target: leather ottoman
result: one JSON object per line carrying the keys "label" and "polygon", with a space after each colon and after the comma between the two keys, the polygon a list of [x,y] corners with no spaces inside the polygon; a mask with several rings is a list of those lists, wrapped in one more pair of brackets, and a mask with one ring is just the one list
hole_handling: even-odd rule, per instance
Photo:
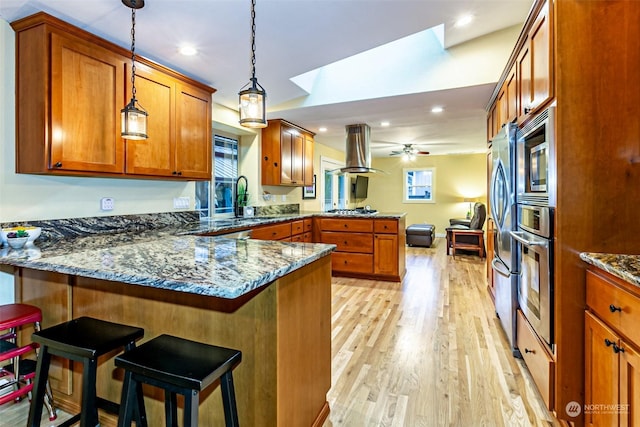
{"label": "leather ottoman", "polygon": [[430,224],[412,224],[406,228],[406,243],[410,246],[419,246],[430,247],[432,244],[435,237],[435,226]]}

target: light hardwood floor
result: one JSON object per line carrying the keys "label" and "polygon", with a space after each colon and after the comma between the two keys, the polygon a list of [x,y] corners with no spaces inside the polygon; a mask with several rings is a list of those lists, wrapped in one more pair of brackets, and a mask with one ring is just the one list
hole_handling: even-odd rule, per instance
{"label": "light hardwood floor", "polygon": [[[340,278],[333,278],[332,337],[332,387],[328,395],[331,412],[323,427],[397,426],[410,427],[471,426],[556,426],[560,425],[545,408],[522,361],[512,357],[501,329],[486,287],[484,260],[474,256],[446,256],[444,239],[438,238],[433,248],[407,248],[407,274],[402,284],[377,281]],[[0,426],[18,426],[26,424],[27,402],[0,406]],[[51,425],[45,421],[42,426]]]}
{"label": "light hardwood floor", "polygon": [[433,248],[407,248],[407,274],[402,284],[339,278],[333,279],[332,387],[328,395],[331,413],[324,427],[354,426],[553,426],[560,425],[546,409],[522,361],[512,357],[486,287],[485,260],[474,256],[447,256],[444,239],[438,238]]}

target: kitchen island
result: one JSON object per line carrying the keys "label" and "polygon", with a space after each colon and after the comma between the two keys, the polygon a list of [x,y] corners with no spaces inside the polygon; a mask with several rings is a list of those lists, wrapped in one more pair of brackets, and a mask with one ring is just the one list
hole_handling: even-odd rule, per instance
{"label": "kitchen island", "polygon": [[[0,254],[0,269],[15,275],[16,301],[42,307],[45,327],[82,316],[89,316],[145,328],[144,342],[162,333],[242,350],[243,359],[234,372],[240,424],[251,426],[295,426],[322,425],[329,412],[326,396],[331,384],[330,309],[331,260],[332,245],[249,240],[196,236],[188,226],[122,233],[93,235],[59,240],[45,240],[35,247],[14,251],[3,248]],[[49,374],[58,406],[73,414],[80,407],[81,365],[58,360]],[[119,402],[123,372],[115,369],[112,356],[99,362],[97,391],[100,397]],[[217,388],[200,397],[200,426],[224,425],[220,392]],[[148,388],[145,392],[149,425],[164,425],[163,396],[159,390]],[[101,413],[102,426],[115,425],[115,417]]]}

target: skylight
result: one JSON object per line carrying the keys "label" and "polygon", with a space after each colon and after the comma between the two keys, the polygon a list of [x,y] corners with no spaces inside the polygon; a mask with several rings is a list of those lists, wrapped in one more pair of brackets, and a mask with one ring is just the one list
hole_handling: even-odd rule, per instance
{"label": "skylight", "polygon": [[446,59],[447,54],[444,48],[444,25],[439,25],[366,51],[291,78],[293,82],[307,92],[309,96],[305,103],[322,104],[376,98],[424,91],[427,88],[418,89],[425,84],[425,76],[429,75],[429,71]]}

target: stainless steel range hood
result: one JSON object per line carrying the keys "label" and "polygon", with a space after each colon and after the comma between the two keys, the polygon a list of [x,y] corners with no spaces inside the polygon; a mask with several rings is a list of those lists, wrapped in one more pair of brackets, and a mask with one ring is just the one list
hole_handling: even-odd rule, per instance
{"label": "stainless steel range hood", "polygon": [[335,172],[342,173],[386,173],[383,171],[371,168],[370,137],[370,127],[366,124],[354,124],[346,126],[346,166]]}

